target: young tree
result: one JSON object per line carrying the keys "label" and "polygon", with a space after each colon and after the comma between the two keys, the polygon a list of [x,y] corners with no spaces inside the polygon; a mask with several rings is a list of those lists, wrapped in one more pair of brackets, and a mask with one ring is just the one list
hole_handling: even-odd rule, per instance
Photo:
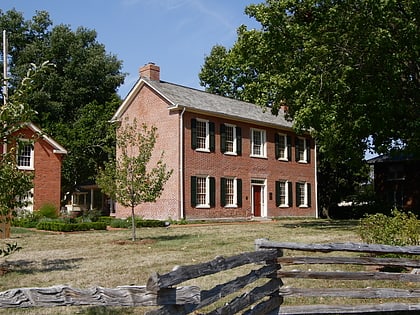
{"label": "young tree", "polygon": [[153,168],[150,164],[157,136],[157,128],[153,126],[149,128],[143,123],[139,128],[135,119],[131,124],[127,119],[126,123],[117,130],[117,160],[106,163],[104,168],[99,171],[97,178],[97,183],[102,190],[122,205],[131,208],[132,230],[132,240],[136,241],[135,207],[146,202],[153,202],[160,197],[163,190],[164,185],[171,175],[173,171],[167,169],[166,165],[163,161],[163,152]]}

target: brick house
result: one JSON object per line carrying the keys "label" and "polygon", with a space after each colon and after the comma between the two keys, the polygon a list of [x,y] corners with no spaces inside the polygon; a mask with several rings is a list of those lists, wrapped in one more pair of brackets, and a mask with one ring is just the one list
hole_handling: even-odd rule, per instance
{"label": "brick house", "polygon": [[[34,172],[33,190],[27,194],[29,204],[25,210],[31,211],[40,209],[44,204],[53,204],[59,211],[61,200],[61,169],[63,157],[68,153],[63,147],[50,137],[44,134],[35,124],[27,124],[14,134],[14,137],[19,138],[21,143],[18,151],[17,149],[17,165],[19,169],[25,172]],[[8,149],[15,146],[17,144],[9,144]],[[0,153],[4,150],[4,146],[0,146]]]}
{"label": "brick house", "polygon": [[374,181],[374,189],[377,200],[386,206],[413,211],[414,213],[419,214],[420,208],[420,189],[418,184],[418,180],[420,177],[420,164],[418,159],[414,159],[403,155],[397,155],[393,156],[387,155],[382,155],[368,160],[368,164],[373,165]]}
{"label": "brick house", "polygon": [[[297,135],[293,132],[292,123],[284,118],[284,111],[276,116],[256,105],[212,94],[202,91],[166,82],[160,80],[160,68],[153,64],[148,64],[140,69],[140,77],[111,120],[123,124],[135,118],[138,122],[157,127],[158,137],[155,147],[157,157],[164,150],[164,160],[169,168],[174,170],[173,174],[166,184],[162,195],[156,202],[139,205],[136,209],[136,215],[146,218],[173,219],[178,220],[184,218],[190,220],[201,219],[242,218],[294,216],[317,216],[315,143],[309,135]],[[116,217],[129,217],[130,209],[116,204]]]}

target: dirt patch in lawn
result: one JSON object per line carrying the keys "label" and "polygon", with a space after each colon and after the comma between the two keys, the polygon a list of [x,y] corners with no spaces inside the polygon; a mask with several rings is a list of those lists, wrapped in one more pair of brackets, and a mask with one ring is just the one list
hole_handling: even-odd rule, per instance
{"label": "dirt patch in lawn", "polygon": [[148,245],[156,243],[156,240],[152,239],[140,239],[135,241],[129,240],[119,240],[113,241],[110,243],[117,245]]}

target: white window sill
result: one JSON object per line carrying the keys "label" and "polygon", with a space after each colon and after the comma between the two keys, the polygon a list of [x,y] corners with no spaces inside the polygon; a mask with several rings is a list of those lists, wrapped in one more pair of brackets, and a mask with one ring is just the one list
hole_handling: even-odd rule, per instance
{"label": "white window sill", "polygon": [[208,205],[196,205],[196,208],[199,209],[208,209],[211,207]]}
{"label": "white window sill", "polygon": [[225,205],[224,208],[238,208],[238,206],[236,205]]}
{"label": "white window sill", "polygon": [[224,152],[224,155],[233,156],[237,156],[237,153],[235,152]]}
{"label": "white window sill", "polygon": [[252,155],[251,153],[250,157],[253,158],[267,159],[267,157],[266,156],[258,155]]}
{"label": "white window sill", "polygon": [[204,152],[208,153],[211,151],[209,149],[199,148],[198,148],[194,151],[200,152]]}
{"label": "white window sill", "polygon": [[26,167],[18,166],[18,170],[21,170],[34,171],[34,167]]}

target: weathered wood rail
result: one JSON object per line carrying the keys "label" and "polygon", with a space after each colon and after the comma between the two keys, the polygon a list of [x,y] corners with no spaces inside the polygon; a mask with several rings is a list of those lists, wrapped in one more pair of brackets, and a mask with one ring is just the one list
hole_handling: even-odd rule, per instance
{"label": "weathered wood rail", "polygon": [[[0,293],[0,308],[70,306],[125,306],[129,307],[150,306],[159,306],[159,308],[147,311],[146,315],[185,314],[241,314],[245,315],[304,314],[395,314],[420,313],[420,274],[399,272],[370,271],[362,270],[371,266],[400,267],[412,269],[420,268],[420,259],[371,257],[376,254],[420,255],[420,246],[400,247],[348,243],[342,244],[317,244],[277,243],[259,238],[256,242],[256,251],[241,254],[230,257],[217,257],[213,260],[193,265],[175,267],[171,272],[164,274],[153,273],[145,286],[125,286],[112,289],[99,287],[87,289],[76,289],[62,285],[45,288],[33,288],[13,289]],[[291,305],[283,302],[292,297],[317,298],[321,301],[324,297],[340,298],[340,301],[352,299],[377,299],[371,304],[344,303],[344,305],[312,304]],[[323,287],[319,285],[299,287],[296,278],[313,281],[326,280],[354,280],[358,283],[369,283],[369,287]],[[176,286],[188,282],[205,283],[195,279],[220,273],[226,282],[205,290],[195,285]],[[405,288],[395,285],[380,288],[372,287],[373,280],[389,281],[393,284],[409,283],[410,287]],[[350,264],[363,267],[356,271],[324,271],[329,266],[343,265],[345,270]],[[295,257],[283,254],[289,250],[296,251],[321,252],[322,256],[311,255]],[[382,302],[388,299],[403,299],[410,302]],[[356,256],[344,257],[343,252],[360,253]],[[288,270],[289,266],[303,266],[303,270]],[[324,256],[332,252],[340,252],[341,256]],[[291,279],[291,286],[283,286],[285,279]]]}
{"label": "weathered wood rail", "polygon": [[[333,283],[337,280],[352,280],[352,287],[356,281],[362,285],[368,281],[368,287],[336,288],[317,286],[315,281],[314,287],[293,287],[285,286],[280,289],[280,295],[285,299],[289,297],[304,297],[319,298],[320,302],[324,297],[351,299],[377,299],[375,303],[365,304],[347,302],[343,305],[327,305],[319,304],[305,305],[281,306],[279,314],[369,314],[390,313],[395,314],[420,313],[420,274],[414,272],[410,273],[405,270],[398,272],[391,272],[381,271],[382,267],[405,268],[415,270],[420,268],[420,259],[374,257],[374,255],[394,254],[420,257],[420,246],[407,246],[403,247],[372,244],[341,243],[319,244],[277,243],[262,239],[255,242],[258,249],[277,249],[285,253],[286,250],[323,253],[322,256],[280,256],[277,261],[284,267],[276,273],[285,283],[287,278],[311,280],[329,280]],[[351,271],[336,270],[332,271],[323,271],[327,265],[334,265],[334,267],[354,265],[359,266],[370,266],[378,271],[361,270]],[[328,256],[323,255],[332,252],[342,252],[360,253],[359,257]],[[376,280],[390,281],[391,285],[384,288],[372,287]],[[391,302],[383,303],[389,299],[409,299],[410,302],[399,303]],[[303,270],[284,270],[287,265],[298,266],[303,266]],[[397,288],[397,284],[406,283],[406,289]],[[312,270],[311,266],[317,266],[318,271]]]}

